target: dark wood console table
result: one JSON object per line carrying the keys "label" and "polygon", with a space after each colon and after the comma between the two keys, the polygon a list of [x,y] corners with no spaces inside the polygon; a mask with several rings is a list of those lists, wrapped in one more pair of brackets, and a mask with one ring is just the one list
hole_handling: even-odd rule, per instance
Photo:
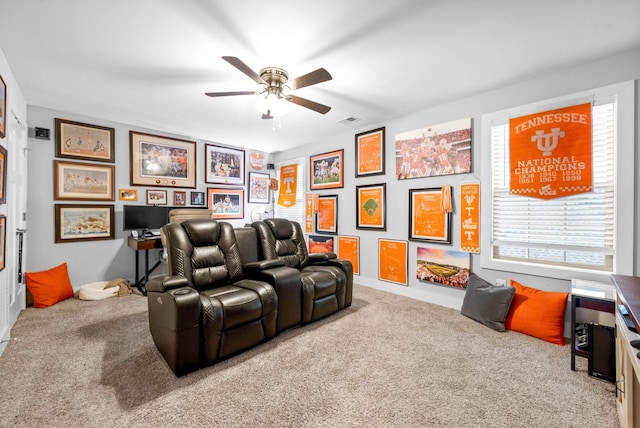
{"label": "dark wood console table", "polygon": [[621,428],[640,426],[640,333],[640,283],[640,277],[621,275],[611,275],[611,279],[616,288],[617,295],[616,302],[616,390],[617,409]]}
{"label": "dark wood console table", "polygon": [[[162,248],[162,243],[160,237],[143,238],[137,239],[128,236],[128,246],[136,250],[135,261],[135,282],[134,286],[140,290],[145,297],[147,293],[145,285],[148,281],[150,273],[152,273],[162,261],[157,261],[151,269],[149,269],[149,256],[148,254],[149,250]],[[139,251],[143,251],[144,249],[145,265],[144,275],[140,278],[139,274]]]}

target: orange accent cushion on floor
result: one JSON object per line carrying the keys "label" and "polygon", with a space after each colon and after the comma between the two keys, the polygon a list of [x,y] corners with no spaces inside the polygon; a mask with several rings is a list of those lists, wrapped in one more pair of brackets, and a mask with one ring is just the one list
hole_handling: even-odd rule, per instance
{"label": "orange accent cushion on floor", "polygon": [[25,274],[27,287],[33,296],[34,303],[34,307],[39,308],[43,308],[51,306],[63,300],[73,297],[74,293],[68,274],[67,263],[62,264],[47,270],[36,272],[26,272]]}
{"label": "orange accent cushion on floor", "polygon": [[564,332],[564,320],[568,296],[569,292],[556,292],[544,291],[522,285],[512,279],[510,283],[516,290],[505,324],[506,329],[520,332],[559,345],[565,345]]}

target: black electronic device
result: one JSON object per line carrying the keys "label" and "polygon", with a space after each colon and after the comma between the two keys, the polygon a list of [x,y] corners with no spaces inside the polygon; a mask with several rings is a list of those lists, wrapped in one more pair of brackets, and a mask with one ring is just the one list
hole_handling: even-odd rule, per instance
{"label": "black electronic device", "polygon": [[593,377],[613,383],[615,380],[615,337],[614,328],[593,323],[588,323],[589,348],[588,359],[588,374]]}
{"label": "black electronic device", "polygon": [[123,205],[123,229],[141,231],[141,237],[151,236],[151,230],[158,229],[168,223],[168,211],[174,207],[143,205]]}

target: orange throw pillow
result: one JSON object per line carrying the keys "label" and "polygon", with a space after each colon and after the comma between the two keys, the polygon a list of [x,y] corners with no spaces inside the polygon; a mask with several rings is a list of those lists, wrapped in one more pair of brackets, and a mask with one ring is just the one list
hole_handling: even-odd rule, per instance
{"label": "orange throw pillow", "polygon": [[569,292],[554,292],[544,291],[522,285],[511,279],[510,284],[516,289],[505,324],[506,329],[520,332],[559,345],[565,345],[564,332],[564,320],[568,296]]}
{"label": "orange throw pillow", "polygon": [[49,307],[63,300],[73,297],[74,293],[68,274],[67,265],[68,264],[64,263],[60,265],[45,271],[25,273],[26,279],[26,285],[33,297],[34,303],[34,307],[39,308]]}

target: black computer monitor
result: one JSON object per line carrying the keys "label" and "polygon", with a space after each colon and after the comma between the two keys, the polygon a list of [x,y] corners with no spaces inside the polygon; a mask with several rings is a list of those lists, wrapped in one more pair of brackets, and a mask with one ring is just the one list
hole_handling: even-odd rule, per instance
{"label": "black computer monitor", "polygon": [[145,231],[159,229],[168,222],[168,212],[170,208],[165,206],[137,205],[123,205],[123,230],[132,230]]}

